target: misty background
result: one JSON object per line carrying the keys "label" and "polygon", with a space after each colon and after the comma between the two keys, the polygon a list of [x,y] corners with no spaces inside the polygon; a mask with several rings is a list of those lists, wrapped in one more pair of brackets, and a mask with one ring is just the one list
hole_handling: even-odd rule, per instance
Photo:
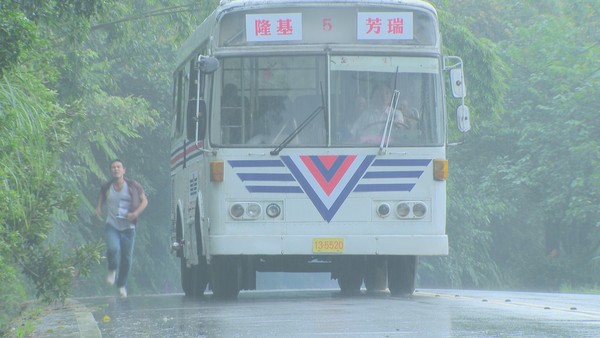
{"label": "misty background", "polygon": [[[110,159],[121,158],[127,168],[126,176],[138,180],[144,186],[150,203],[138,224],[133,266],[128,285],[130,294],[181,292],[179,262],[170,252],[170,192],[169,139],[171,130],[172,78],[177,48],[219,1],[159,0],[38,0],[22,1],[0,0],[0,293],[0,323],[22,302],[36,296],[48,300],[115,293],[104,281],[106,270],[103,243],[103,223],[94,216],[100,184],[107,179]],[[446,55],[458,55],[464,59],[468,97],[473,129],[464,137],[464,144],[449,147],[448,213],[449,257],[421,257],[416,287],[529,290],[598,293],[600,286],[600,56],[600,5],[597,0],[487,0],[431,1],[438,11]],[[257,288],[312,288],[335,287],[328,274],[260,274]],[[454,125],[455,106],[448,106],[450,141],[462,140]]]}

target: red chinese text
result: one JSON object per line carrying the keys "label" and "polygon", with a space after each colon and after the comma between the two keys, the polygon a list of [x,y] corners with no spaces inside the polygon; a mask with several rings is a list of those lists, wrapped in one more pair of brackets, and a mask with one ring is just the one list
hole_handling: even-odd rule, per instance
{"label": "red chinese text", "polygon": [[270,20],[255,20],[255,35],[258,36],[266,36],[271,35],[271,25],[269,21]]}
{"label": "red chinese text", "polygon": [[277,34],[280,35],[291,35],[293,32],[293,28],[291,24],[292,19],[279,19],[278,21],[277,30]]}

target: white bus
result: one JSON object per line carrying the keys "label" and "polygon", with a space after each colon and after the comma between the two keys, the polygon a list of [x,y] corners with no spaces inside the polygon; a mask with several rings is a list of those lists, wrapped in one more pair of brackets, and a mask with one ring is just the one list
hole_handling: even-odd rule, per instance
{"label": "white bus", "polygon": [[[171,149],[172,219],[171,245],[174,253],[180,258],[182,287],[186,295],[201,296],[209,286],[215,297],[236,298],[241,290],[256,289],[256,272],[330,272],[343,293],[359,292],[363,284],[367,290],[388,290],[393,295],[413,293],[418,256],[447,255],[446,215],[447,141],[444,72],[449,71],[453,95],[464,101],[465,91],[460,57],[443,57],[437,16],[433,7],[425,2],[405,0],[224,0],[183,44],[174,76],[174,110]],[[457,112],[459,129],[469,130],[468,109],[462,104]]]}

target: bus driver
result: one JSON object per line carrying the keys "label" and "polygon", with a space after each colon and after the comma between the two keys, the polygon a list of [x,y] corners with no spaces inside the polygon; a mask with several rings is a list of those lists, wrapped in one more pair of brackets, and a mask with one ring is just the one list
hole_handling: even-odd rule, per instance
{"label": "bus driver", "polygon": [[[379,144],[388,116],[388,111],[392,102],[393,92],[389,86],[381,84],[377,84],[373,89],[371,97],[373,103],[372,108],[361,113],[352,126],[350,131],[354,139],[363,144]],[[412,128],[413,124],[408,119],[418,119],[418,116],[405,116],[404,110],[408,111],[408,101],[403,101],[401,105],[402,110],[396,109],[394,120],[394,127],[408,129]]]}

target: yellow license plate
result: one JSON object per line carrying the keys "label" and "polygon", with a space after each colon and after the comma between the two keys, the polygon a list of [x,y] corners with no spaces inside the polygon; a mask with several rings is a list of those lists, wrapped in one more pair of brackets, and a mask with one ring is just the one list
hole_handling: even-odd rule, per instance
{"label": "yellow license plate", "polygon": [[313,238],[312,247],[312,251],[315,253],[344,253],[344,238]]}

